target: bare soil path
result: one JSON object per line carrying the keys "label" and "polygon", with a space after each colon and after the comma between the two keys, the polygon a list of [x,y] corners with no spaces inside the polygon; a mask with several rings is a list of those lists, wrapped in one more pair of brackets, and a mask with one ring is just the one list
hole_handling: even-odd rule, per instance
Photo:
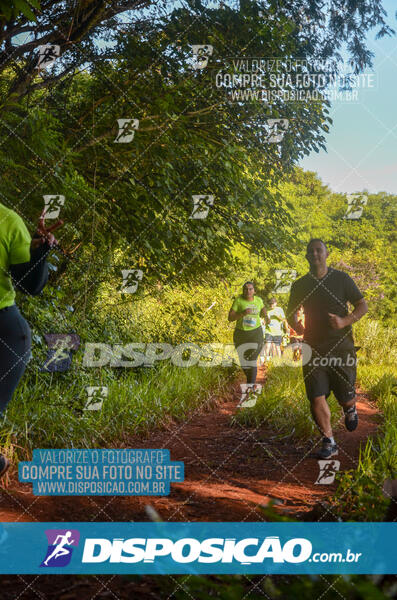
{"label": "bare soil path", "polygon": [[[40,497],[32,495],[31,484],[19,484],[15,468],[2,482],[0,489],[0,521],[149,521],[145,508],[148,503],[157,511],[163,520],[176,521],[255,521],[266,520],[263,510],[271,500],[276,501],[275,510],[294,519],[315,520],[313,509],[336,489],[336,485],[315,485],[319,470],[318,461],[312,456],[313,446],[310,442],[296,448],[288,439],[276,441],[274,431],[266,424],[257,428],[247,428],[232,423],[232,416],[237,412],[239,384],[235,383],[217,400],[213,408],[196,413],[181,423],[174,423],[165,429],[158,430],[145,437],[131,439],[131,448],[165,448],[170,450],[172,460],[180,460],[185,462],[185,481],[171,486],[171,495],[162,497]],[[354,468],[358,461],[360,444],[375,433],[377,428],[377,410],[364,393],[359,393],[357,406],[360,420],[358,429],[350,434],[341,426],[336,433],[339,449],[340,470]],[[263,380],[264,372],[261,368],[258,381]],[[325,519],[332,520],[332,510]]]}

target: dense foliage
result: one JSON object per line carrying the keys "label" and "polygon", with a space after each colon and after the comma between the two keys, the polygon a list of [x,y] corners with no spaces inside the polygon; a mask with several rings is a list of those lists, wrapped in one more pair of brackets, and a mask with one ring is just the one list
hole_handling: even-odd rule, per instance
{"label": "dense foliage", "polygon": [[[325,58],[340,62],[339,49],[347,42],[353,70],[363,69],[372,60],[363,40],[366,30],[377,27],[379,35],[391,34],[377,1],[336,1],[329,16],[318,3],[269,1],[262,3],[246,0],[238,9],[232,2],[213,9],[194,1],[179,7],[157,2],[142,10],[144,2],[86,0],[77,2],[31,2],[31,16],[24,13],[26,2],[15,2],[3,15],[0,103],[2,107],[0,161],[0,200],[20,212],[32,229],[43,204],[43,194],[64,194],[66,199],[62,214],[67,224],[60,234],[63,253],[52,281],[63,284],[60,310],[70,306],[86,315],[97,298],[103,281],[115,291],[121,283],[121,268],[142,268],[145,276],[134,301],[144,289],[147,295],[166,284],[197,283],[203,274],[221,277],[236,271],[234,247],[237,243],[265,259],[281,259],[296,238],[291,212],[277,189],[280,180],[303,155],[324,146],[330,122],[327,102],[227,102],[223,92],[214,86],[214,73],[229,56],[254,56],[308,59]],[[290,125],[281,144],[267,143],[263,133],[268,118],[288,117]],[[208,69],[192,69],[192,44],[211,44],[214,49]],[[118,118],[139,119],[139,125],[131,143],[115,143]],[[206,219],[191,219],[193,194],[214,195],[214,202]],[[37,69],[39,46],[45,43],[60,44],[60,56],[51,67]]]}
{"label": "dense foliage", "polygon": [[[0,170],[0,201],[20,213],[32,232],[46,193],[66,196],[61,215],[66,223],[59,236],[61,249],[51,254],[51,282],[40,298],[17,298],[33,329],[33,358],[2,423],[0,441],[10,457],[28,458],[33,447],[81,447],[129,445],[136,431],[147,430],[171,418],[184,419],[189,411],[209,402],[233,370],[220,368],[180,370],[164,362],[152,369],[82,368],[82,357],[86,342],[230,342],[233,326],[226,321],[230,304],[246,279],[252,279],[266,303],[274,293],[276,269],[296,269],[298,277],[306,271],[305,247],[310,237],[321,237],[329,243],[331,264],[351,274],[368,299],[372,321],[364,321],[360,334],[367,363],[361,373],[364,383],[381,398],[381,408],[395,419],[392,391],[396,373],[389,364],[386,380],[378,355],[387,352],[394,334],[389,331],[396,313],[396,233],[396,196],[370,193],[360,220],[346,219],[347,196],[331,192],[315,175],[296,168],[299,158],[325,147],[330,121],[327,102],[230,103],[214,84],[214,74],[229,56],[254,56],[307,59],[326,58],[339,63],[345,45],[355,72],[371,64],[371,55],[365,45],[366,33],[375,27],[380,37],[391,33],[379,0],[332,0],[330,12],[323,11],[328,3],[309,0],[270,0],[221,3],[215,8],[197,0],[182,3],[118,0],[0,0]],[[344,491],[357,482],[341,509],[344,517],[353,506],[355,518],[367,513],[379,519],[379,484],[396,467],[383,460],[386,446],[395,449],[395,428],[389,427],[364,456],[361,472],[347,475],[341,484]],[[43,334],[73,331],[80,335],[81,345],[67,374],[40,372],[47,350]],[[308,598],[326,594],[330,587],[325,579],[313,577],[292,582],[258,581],[259,596]],[[226,578],[193,578],[179,590],[200,597],[207,585],[215,598],[237,597],[249,591],[243,577]],[[307,414],[290,401],[289,391],[297,384],[286,372],[282,395],[269,384],[270,401],[285,400],[278,415],[295,422],[298,438],[313,433]],[[331,578],[332,588],[347,598],[384,598],[372,580]],[[83,412],[86,385],[108,385],[109,397],[100,413]],[[268,144],[264,135],[268,118],[288,118],[290,125],[281,144]],[[60,45],[60,57],[51,68],[37,70],[39,46],[46,43]],[[135,294],[121,293],[121,269],[141,269],[144,275]],[[210,44],[214,49],[207,69],[192,69],[192,44]],[[131,143],[116,144],[118,118],[139,120]],[[215,196],[206,219],[192,219],[192,195]],[[258,408],[260,417],[268,414],[270,404]],[[371,488],[366,498],[359,486],[366,484]],[[280,304],[286,306],[287,294],[280,294]]]}

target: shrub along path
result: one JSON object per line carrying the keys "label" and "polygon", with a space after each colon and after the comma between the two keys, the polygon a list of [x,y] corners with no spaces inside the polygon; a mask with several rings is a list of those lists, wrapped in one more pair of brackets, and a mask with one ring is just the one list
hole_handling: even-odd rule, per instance
{"label": "shrub along path", "polygon": [[[194,413],[183,422],[170,424],[164,429],[155,431],[145,438],[131,438],[130,448],[165,448],[170,450],[172,460],[185,461],[185,482],[171,484],[171,495],[160,497],[40,497],[32,495],[31,484],[19,484],[15,467],[2,481],[0,491],[0,521],[7,521],[132,521],[146,521],[150,518],[145,508],[149,503],[165,521],[258,521],[272,518],[262,510],[272,504],[277,513],[294,519],[333,520],[332,507],[323,516],[318,514],[318,505],[335,491],[337,483],[330,485],[315,485],[320,469],[312,453],[319,447],[308,441],[297,446],[289,438],[277,439],[277,433],[266,423],[256,428],[243,426],[233,421],[233,416],[238,409],[240,384],[236,383],[227,390],[222,398],[216,399],[213,408]],[[357,465],[360,444],[375,433],[377,428],[377,409],[361,391],[358,396],[359,428],[353,433],[346,432],[342,422],[335,435],[339,445],[339,455],[335,458],[341,461],[340,470],[353,468]],[[264,381],[264,372],[261,368],[258,381]]]}

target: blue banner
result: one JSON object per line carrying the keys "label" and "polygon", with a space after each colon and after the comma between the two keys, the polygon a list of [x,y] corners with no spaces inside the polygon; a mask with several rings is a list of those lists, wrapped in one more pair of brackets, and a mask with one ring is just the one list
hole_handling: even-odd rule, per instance
{"label": "blue banner", "polygon": [[91,523],[86,522],[16,523],[0,523],[0,574],[43,574],[47,573],[100,574],[320,574],[397,574],[397,558],[395,550],[397,535],[397,523],[316,523],[200,522],[191,523],[169,522],[148,523],[142,522]]}

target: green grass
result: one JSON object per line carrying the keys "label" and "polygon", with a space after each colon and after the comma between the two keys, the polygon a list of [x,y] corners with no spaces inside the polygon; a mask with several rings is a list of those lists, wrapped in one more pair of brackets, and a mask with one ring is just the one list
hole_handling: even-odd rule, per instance
{"label": "green grass", "polygon": [[[236,414],[235,418],[241,425],[250,426],[268,425],[281,437],[291,436],[295,440],[306,440],[319,435],[311,415],[309,403],[306,396],[302,370],[298,362],[295,368],[272,360],[269,365],[266,382],[255,406],[242,410]],[[329,400],[332,422],[334,426],[340,417],[341,409],[332,394]]]}
{"label": "green grass", "polygon": [[[230,341],[233,325],[227,322],[226,304],[230,304],[229,294],[222,285],[216,290],[207,285],[195,287],[194,297],[191,289],[172,289],[165,286],[158,299],[150,299],[121,303],[118,294],[111,296],[114,306],[102,300],[95,310],[83,315],[71,312],[66,321],[59,316],[58,304],[62,302],[62,291],[48,288],[40,299],[19,298],[22,312],[31,324],[33,336],[32,359],[8,407],[4,420],[0,421],[0,443],[8,457],[23,460],[30,459],[33,448],[73,448],[118,447],[133,444],[134,435],[146,433],[173,420],[186,420],[193,411],[212,402],[234,375],[236,368],[206,368],[195,366],[186,369],[174,366],[168,361],[158,362],[154,368],[84,368],[82,361],[86,343],[99,342],[109,344],[154,341],[176,344],[191,340],[198,343]],[[49,373],[39,371],[48,353],[43,332],[69,333],[75,331],[81,338],[81,347],[74,354],[71,368],[65,373]],[[108,386],[108,395],[100,411],[83,411],[87,397],[86,386]]]}
{"label": "green grass", "polygon": [[[78,365],[65,374],[35,373],[24,377],[8,409],[0,428],[0,443],[10,458],[14,453],[16,458],[24,460],[30,458],[33,448],[68,448],[119,447],[133,443],[134,434],[146,433],[172,419],[177,420],[187,419],[190,413],[212,402],[221,392],[226,380],[232,377],[233,370],[217,368],[206,369],[195,366],[188,368],[179,368],[164,362],[156,368],[140,370],[139,374],[130,370],[110,369],[95,369],[97,377],[93,374],[81,370]],[[100,411],[82,411],[86,397],[85,385],[108,385],[108,394]]]}
{"label": "green grass", "polygon": [[360,361],[366,364],[378,365],[382,364],[397,365],[397,327],[385,327],[381,322],[369,319],[365,317],[354,326],[354,331],[356,343],[361,346],[358,355]]}
{"label": "green grass", "polygon": [[346,520],[375,521],[383,519],[390,499],[384,496],[382,489],[384,481],[389,478],[397,479],[397,402],[395,394],[397,390],[397,367],[386,364],[364,364],[359,367],[358,377],[361,386],[369,392],[372,399],[376,400],[381,416],[381,422],[376,436],[360,448],[359,464],[356,470],[349,470],[339,475],[339,485],[333,500],[335,512]]}
{"label": "green grass", "polygon": [[384,327],[380,322],[367,320],[358,323],[356,340],[363,347],[359,352],[358,380],[362,388],[367,391],[379,410],[380,414],[380,422],[377,434],[373,439],[369,439],[360,449],[359,468],[342,473],[338,476],[339,485],[333,500],[333,510],[346,520],[374,521],[383,519],[390,499],[384,496],[382,489],[384,481],[389,478],[397,479],[397,329]]}

